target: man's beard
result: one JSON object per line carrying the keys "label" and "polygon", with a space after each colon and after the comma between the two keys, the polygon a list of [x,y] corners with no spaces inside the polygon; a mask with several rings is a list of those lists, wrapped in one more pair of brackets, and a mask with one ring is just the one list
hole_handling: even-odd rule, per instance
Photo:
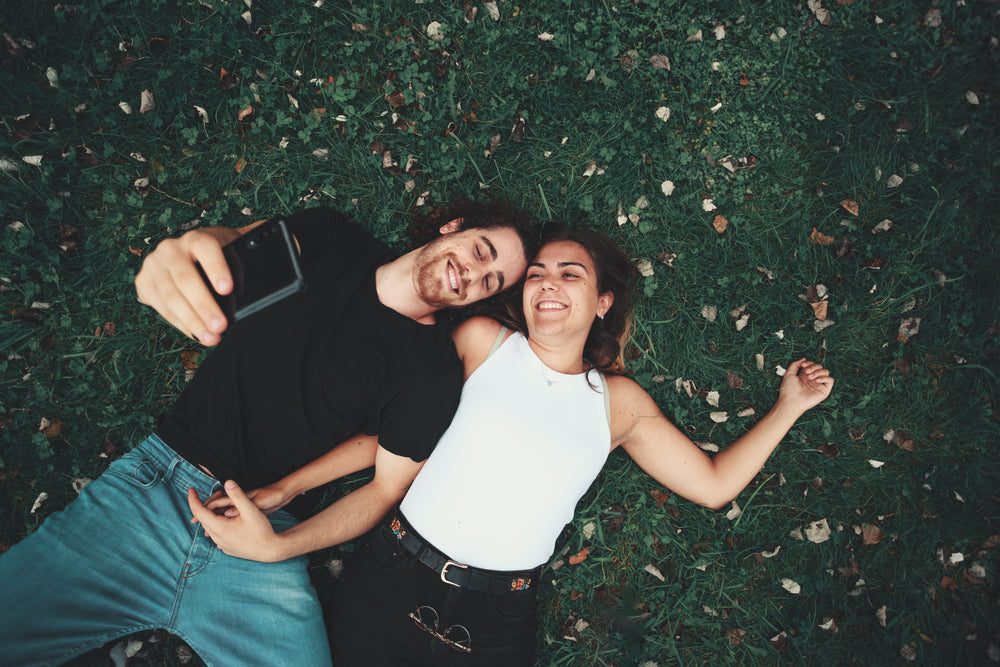
{"label": "man's beard", "polygon": [[[446,266],[451,253],[445,252],[424,259],[431,247],[429,247],[420,255],[416,283],[419,296],[428,305],[439,308],[452,306],[460,297],[452,291],[447,279]],[[458,268],[453,258],[451,263],[458,275]]]}

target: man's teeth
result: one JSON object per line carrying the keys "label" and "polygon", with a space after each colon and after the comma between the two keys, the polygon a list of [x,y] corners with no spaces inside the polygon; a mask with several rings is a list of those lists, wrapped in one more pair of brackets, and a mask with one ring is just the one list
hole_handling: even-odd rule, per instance
{"label": "man's teeth", "polygon": [[450,264],[448,267],[448,277],[450,285],[452,290],[456,292],[458,291],[458,285],[457,274],[454,268]]}

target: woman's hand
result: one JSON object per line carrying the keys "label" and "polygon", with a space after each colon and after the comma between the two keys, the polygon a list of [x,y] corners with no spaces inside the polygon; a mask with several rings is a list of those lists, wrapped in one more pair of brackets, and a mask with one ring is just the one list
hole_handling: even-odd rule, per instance
{"label": "woman's hand", "polygon": [[802,358],[796,361],[789,366],[780,385],[778,403],[795,409],[803,413],[817,405],[830,395],[834,381],[828,370],[819,364]]}
{"label": "woman's hand", "polygon": [[[293,499],[294,495],[287,493],[278,483],[265,486],[246,493],[247,498],[253,501],[257,508],[266,515],[269,515],[285,506]],[[215,493],[206,500],[205,507],[217,514],[232,518],[239,516],[239,511],[234,502],[224,491],[220,490]]]}

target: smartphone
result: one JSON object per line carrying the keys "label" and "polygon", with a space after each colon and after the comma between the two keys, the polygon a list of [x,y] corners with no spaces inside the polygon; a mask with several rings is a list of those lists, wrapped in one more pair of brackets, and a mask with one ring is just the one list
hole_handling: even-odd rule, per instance
{"label": "smartphone", "polygon": [[240,320],[280,300],[303,290],[305,285],[293,240],[283,219],[275,217],[222,247],[233,281],[234,288],[230,294],[220,296],[212,287],[200,266],[198,268],[222,310],[230,323]]}

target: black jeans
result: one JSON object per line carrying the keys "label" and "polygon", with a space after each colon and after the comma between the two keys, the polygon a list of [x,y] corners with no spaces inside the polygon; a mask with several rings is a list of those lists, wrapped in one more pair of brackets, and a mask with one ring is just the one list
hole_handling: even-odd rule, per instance
{"label": "black jeans", "polygon": [[536,599],[535,588],[498,595],[462,589],[441,581],[440,575],[418,561],[400,546],[391,529],[384,521],[373,533],[348,566],[333,595],[327,616],[334,665],[346,667],[369,665],[500,666],[533,665],[535,647]]}

